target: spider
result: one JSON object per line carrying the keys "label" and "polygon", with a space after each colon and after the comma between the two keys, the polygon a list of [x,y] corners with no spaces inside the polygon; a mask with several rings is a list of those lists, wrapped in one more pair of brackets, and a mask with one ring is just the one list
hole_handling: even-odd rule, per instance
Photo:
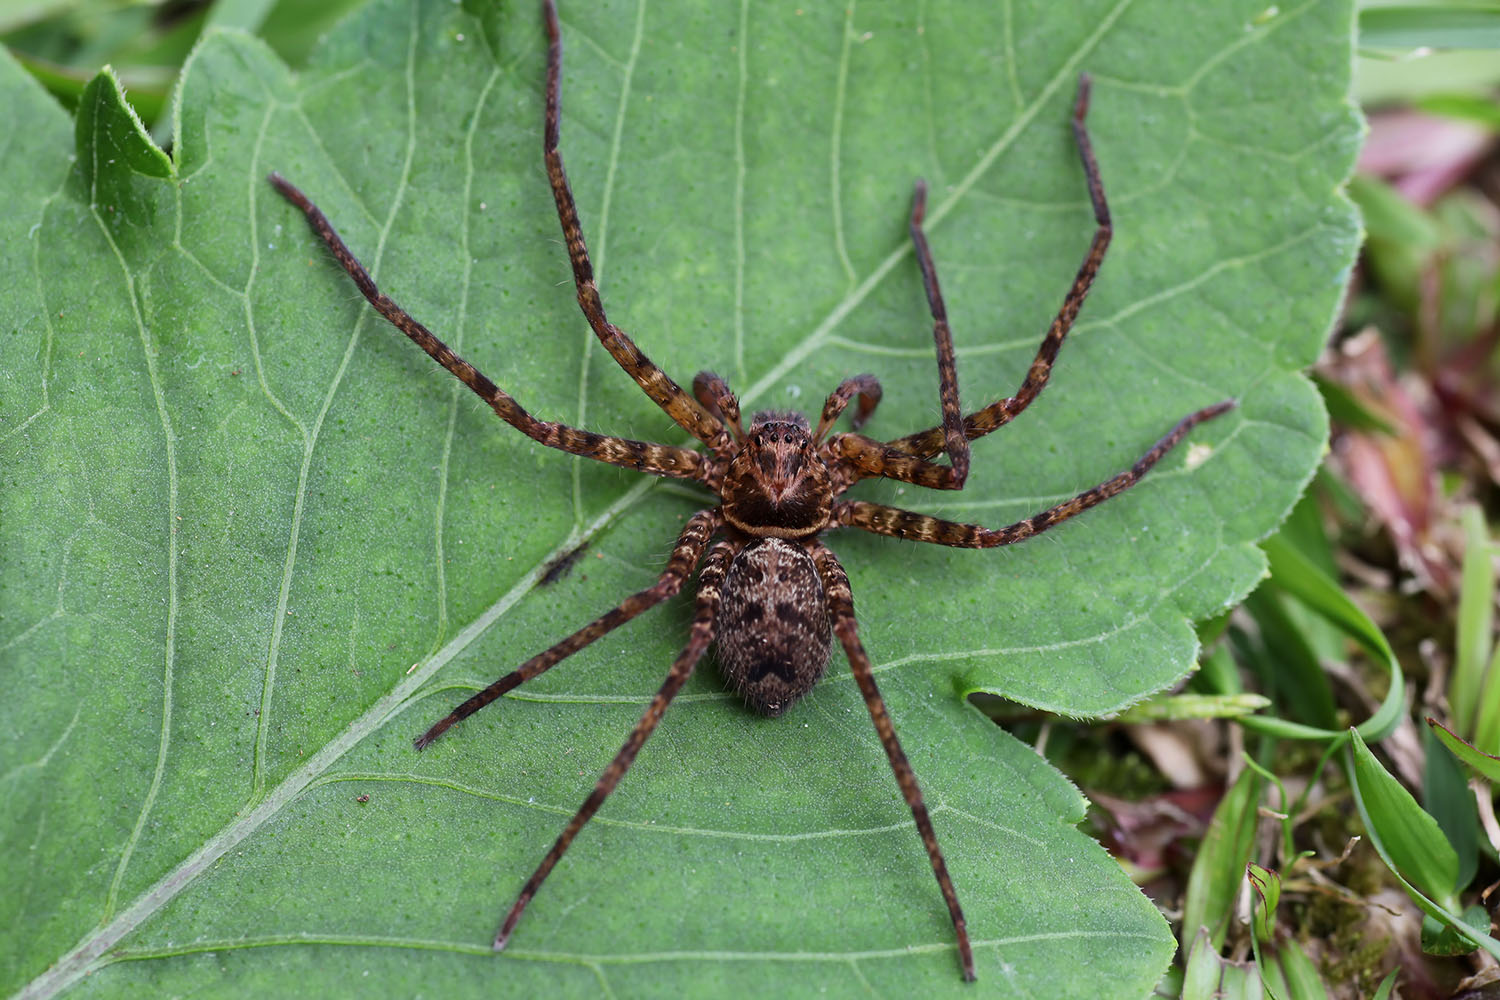
{"label": "spider", "polygon": [[[706,370],[694,377],[690,396],[606,317],[559,148],[561,33],[553,0],[543,0],[548,46],[543,155],[583,314],[602,345],[652,400],[707,450],[607,436],[536,418],[382,292],[308,196],[274,172],[268,179],[298,209],[374,308],[524,435],[551,448],[660,476],[695,481],[715,496],[716,503],[689,519],[657,581],[467,699],[413,742],[421,751],[460,721],[633,618],[676,595],[697,568],[698,584],[689,639],[632,732],[515,899],[493,942],[503,950],[527,905],[582,828],[611,794],[708,648],[714,645],[721,672],[750,708],[770,717],[782,714],[817,683],[829,662],[832,636],[840,643],[911,813],[953,924],[963,978],[975,979],[974,959],[963,913],[913,770],[904,754],[860,641],[848,576],[820,535],[839,527],[954,547],[985,548],[1021,542],[1109,499],[1135,483],[1194,427],[1233,408],[1233,399],[1205,407],[1183,418],[1126,471],[1038,514],[998,529],[949,521],[872,502],[838,499],[861,479],[882,477],[939,490],[962,490],[970,467],[969,441],[990,433],[1019,415],[1043,389],[1061,345],[1095,279],[1113,232],[1102,183],[1085,124],[1091,80],[1081,75],[1071,120],[1097,225],[1091,246],[1018,391],[965,416],[960,407],[953,343],[939,282],[922,226],[927,194],[923,180],[915,184],[909,227],[933,322],[943,424],[885,443],[857,433],[881,400],[880,382],[870,374],[846,378],[828,395],[815,428],[801,412],[757,411],[744,426],[738,401],[723,378]],[[854,433],[829,433],[852,402]]]}

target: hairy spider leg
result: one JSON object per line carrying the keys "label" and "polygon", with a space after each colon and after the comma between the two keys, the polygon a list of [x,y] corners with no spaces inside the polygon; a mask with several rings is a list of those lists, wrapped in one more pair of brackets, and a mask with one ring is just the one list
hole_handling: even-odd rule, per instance
{"label": "hairy spider leg", "polygon": [[267,180],[305,215],[311,227],[373,308],[488,404],[506,422],[539,443],[569,453],[662,476],[703,481],[705,474],[704,454],[693,449],[637,441],[594,433],[534,417],[498,386],[455,352],[378,288],[371,276],[349,249],[322,211],[298,188],[274,171]]}
{"label": "hairy spider leg", "polygon": [[954,926],[964,979],[973,982],[976,977],[973,955],[964,917],[915,774],[899,742],[894,726],[874,679],[871,662],[860,641],[848,577],[832,551],[814,537],[805,543],[822,580],[833,630],[844,648],[849,665],[886,753],[902,794],[911,811]]}
{"label": "hairy spider leg", "polygon": [[[1048,329],[1022,383],[1014,395],[995,402],[963,418],[963,434],[969,441],[993,432],[1021,413],[1045,387],[1058,352],[1093,284],[1112,237],[1112,225],[1101,176],[1085,124],[1091,89],[1090,77],[1081,74],[1071,124],[1083,166],[1097,228],[1091,244],[1060,309]],[[845,439],[843,456],[861,468],[866,476],[877,475],[936,488],[950,488],[948,472],[930,472],[930,463],[910,461],[899,457],[901,453],[920,459],[938,454],[947,447],[948,427],[946,423],[881,445],[868,439]]]}
{"label": "hairy spider leg", "polygon": [[706,409],[728,425],[736,445],[743,445],[747,437],[742,425],[739,401],[722,377],[711,371],[700,371],[695,377],[693,383],[694,395]]}
{"label": "hairy spider leg", "polygon": [[926,206],[927,184],[919,178],[915,185],[909,228],[931,313],[938,371],[944,447],[950,462],[949,467],[937,466],[941,488],[959,490],[964,487],[970,466],[970,451],[963,424],[952,335],[934,261],[923,228]]}
{"label": "hairy spider leg", "polygon": [[448,729],[523,683],[543,673],[564,659],[647,610],[677,594],[692,572],[712,536],[724,523],[718,508],[700,512],[690,519],[680,536],[668,561],[656,584],[629,597],[608,612],[500,678],[458,706],[414,741],[417,750],[424,750]]}
{"label": "hairy spider leg", "polygon": [[813,435],[814,443],[820,443],[853,398],[857,395],[859,400],[851,422],[857,431],[869,418],[882,398],[883,391],[876,375],[864,374],[844,379],[826,399],[819,423]]}
{"label": "hairy spider leg", "polygon": [[721,599],[722,585],[729,562],[743,543],[726,539],[718,542],[709,551],[699,575],[699,583],[688,643],[671,667],[664,682],[622,747],[601,775],[594,788],[526,883],[500,926],[493,945],[496,951],[504,948],[524,910],[577,834],[597,811],[630,767],[640,749],[653,732],[671,702],[691,675],[715,636],[715,622]]}
{"label": "hairy spider leg", "polygon": [[686,393],[639,349],[627,334],[608,320],[598,291],[579,217],[558,147],[560,130],[560,100],[562,40],[554,0],[544,0],[544,14],[549,43],[546,83],[546,106],[544,140],[545,165],[572,267],[579,306],[595,334],[617,363],[678,425],[721,455],[732,449],[732,439],[722,422]]}
{"label": "hairy spider leg", "polygon": [[1235,407],[1235,401],[1229,400],[1198,410],[1184,418],[1128,469],[1100,484],[1031,517],[994,530],[971,524],[953,522],[880,504],[861,501],[847,501],[834,504],[833,518],[840,524],[898,538],[965,548],[986,548],[1012,544],[1027,539],[1117,495],[1137,482],[1194,427]]}

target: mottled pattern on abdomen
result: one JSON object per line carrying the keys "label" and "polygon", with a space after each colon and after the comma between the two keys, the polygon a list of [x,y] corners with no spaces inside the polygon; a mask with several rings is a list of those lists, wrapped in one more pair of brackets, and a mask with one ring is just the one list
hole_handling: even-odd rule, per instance
{"label": "mottled pattern on abdomen", "polygon": [[724,581],[716,648],[717,658],[725,678],[750,707],[768,716],[779,715],[814,686],[828,664],[830,645],[830,631],[822,585],[811,557],[800,545],[776,538],[765,538],[751,542],[735,556]]}

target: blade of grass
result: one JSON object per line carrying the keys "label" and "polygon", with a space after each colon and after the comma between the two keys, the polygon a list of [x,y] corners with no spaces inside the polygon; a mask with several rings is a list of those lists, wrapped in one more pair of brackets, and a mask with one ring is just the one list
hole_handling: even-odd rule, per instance
{"label": "blade of grass", "polygon": [[1221,961],[1210,940],[1206,928],[1200,928],[1194,939],[1185,964],[1180,1000],[1212,1000],[1220,995],[1219,988],[1221,977]]}
{"label": "blade of grass", "polygon": [[[1401,875],[1377,838],[1372,835],[1371,842],[1397,880],[1407,892],[1409,896],[1425,914],[1456,929],[1460,934],[1476,946],[1483,949],[1496,959],[1500,961],[1500,941],[1465,924],[1461,916],[1452,912],[1429,899]],[[1364,817],[1364,808],[1356,788],[1354,795],[1357,807]],[[1369,825],[1366,819],[1367,830]]]}
{"label": "blade of grass", "polygon": [[1477,6],[1469,4],[1435,4],[1416,6],[1369,7],[1360,11],[1358,17],[1359,46],[1363,49],[1483,49],[1500,48],[1500,10],[1492,6]]}
{"label": "blade of grass", "polygon": [[[1289,859],[1294,858],[1295,854],[1291,816],[1293,812],[1293,806],[1284,783],[1278,776],[1261,765],[1247,754],[1242,754],[1242,759],[1246,766],[1256,771],[1266,780],[1274,785],[1278,792],[1280,823],[1282,831],[1282,849],[1283,857]],[[1321,773],[1322,762],[1319,766],[1314,773]]]}
{"label": "blade of grass", "polygon": [[[1486,667],[1492,652],[1494,583],[1490,542],[1482,511],[1475,505],[1466,505],[1461,514],[1465,548],[1462,563],[1454,669],[1449,688],[1449,708],[1458,731],[1472,736],[1485,725],[1480,716],[1500,714],[1500,708],[1491,708],[1481,705],[1479,694],[1484,685]],[[1476,745],[1485,749],[1497,749],[1477,740]]]}
{"label": "blade of grass", "polygon": [[1199,928],[1207,928],[1215,950],[1222,945],[1234,907],[1234,901],[1250,855],[1257,823],[1261,778],[1254,770],[1246,769],[1240,775],[1217,806],[1192,868],[1188,881],[1182,926],[1184,933],[1197,935]]}
{"label": "blade of grass", "polygon": [[1289,1000],[1329,1000],[1329,995],[1321,976],[1305,952],[1295,940],[1289,938],[1274,948],[1268,949],[1267,962],[1263,968],[1268,986],[1275,984],[1273,995]]}
{"label": "blade of grass", "polygon": [[1222,957],[1213,945],[1206,930],[1201,928],[1189,953],[1179,1000],[1263,1000],[1265,993],[1257,967],[1228,960]]}
{"label": "blade of grass", "polygon": [[1429,717],[1426,721],[1439,741],[1461,761],[1491,782],[1500,782],[1500,757],[1482,752],[1456,735],[1453,731],[1436,720]]}
{"label": "blade of grass", "polygon": [[1266,690],[1276,702],[1282,715],[1329,732],[1335,731],[1338,725],[1333,693],[1319,657],[1301,624],[1289,611],[1288,602],[1272,579],[1269,586],[1262,586],[1245,601],[1245,609],[1257,624],[1264,655],[1255,659]]}
{"label": "blade of grass", "polygon": [[1421,945],[1424,952],[1439,956],[1457,956],[1469,954],[1475,949],[1468,939],[1474,934],[1484,935],[1490,926],[1489,914],[1482,905],[1474,904],[1466,908],[1460,916],[1458,923],[1450,923],[1430,915],[1424,918],[1421,933]]}
{"label": "blade of grass", "polygon": [[[1277,585],[1338,626],[1390,674],[1390,686],[1386,696],[1374,715],[1355,728],[1362,738],[1373,742],[1385,738],[1399,722],[1404,710],[1404,676],[1394,654],[1380,629],[1344,594],[1334,581],[1277,535],[1261,543],[1270,563],[1272,577]],[[1325,730],[1319,738],[1332,739],[1341,738],[1343,734]],[[1260,717],[1250,717],[1243,721],[1248,725],[1260,721]]]}
{"label": "blade of grass", "polygon": [[1434,94],[1417,100],[1414,105],[1420,110],[1458,120],[1476,123],[1500,132],[1500,102],[1485,96],[1461,94]]}
{"label": "blade of grass", "polygon": [[1226,643],[1218,643],[1200,661],[1199,670],[1190,681],[1190,688],[1203,694],[1218,696],[1234,696],[1244,692],[1233,656]]}
{"label": "blade of grass", "polygon": [[1459,761],[1444,747],[1435,731],[1430,728],[1423,732],[1424,766],[1422,782],[1422,805],[1434,818],[1457,854],[1459,865],[1455,885],[1460,888],[1467,886],[1473,879],[1477,870],[1479,841],[1478,835],[1479,821],[1474,798],[1468,786],[1467,777]]}
{"label": "blade of grass", "polygon": [[1263,709],[1272,703],[1262,695],[1247,694],[1223,695],[1183,694],[1153,698],[1132,707],[1119,715],[1117,721],[1128,724],[1191,719],[1238,718]]}
{"label": "blade of grass", "polygon": [[1354,731],[1350,748],[1354,782],[1358,791],[1372,839],[1378,838],[1393,861],[1396,871],[1426,894],[1448,908],[1456,905],[1458,858],[1434,818],[1421,807],[1407,789],[1380,764],[1358,733]]}

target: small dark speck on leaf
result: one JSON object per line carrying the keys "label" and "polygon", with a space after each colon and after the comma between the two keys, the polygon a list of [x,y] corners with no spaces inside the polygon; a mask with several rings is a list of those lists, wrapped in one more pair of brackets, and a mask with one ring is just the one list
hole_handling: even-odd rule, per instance
{"label": "small dark speck on leaf", "polygon": [[584,541],[571,550],[562,554],[549,563],[539,580],[539,586],[551,585],[567,575],[589,546],[589,541]]}

